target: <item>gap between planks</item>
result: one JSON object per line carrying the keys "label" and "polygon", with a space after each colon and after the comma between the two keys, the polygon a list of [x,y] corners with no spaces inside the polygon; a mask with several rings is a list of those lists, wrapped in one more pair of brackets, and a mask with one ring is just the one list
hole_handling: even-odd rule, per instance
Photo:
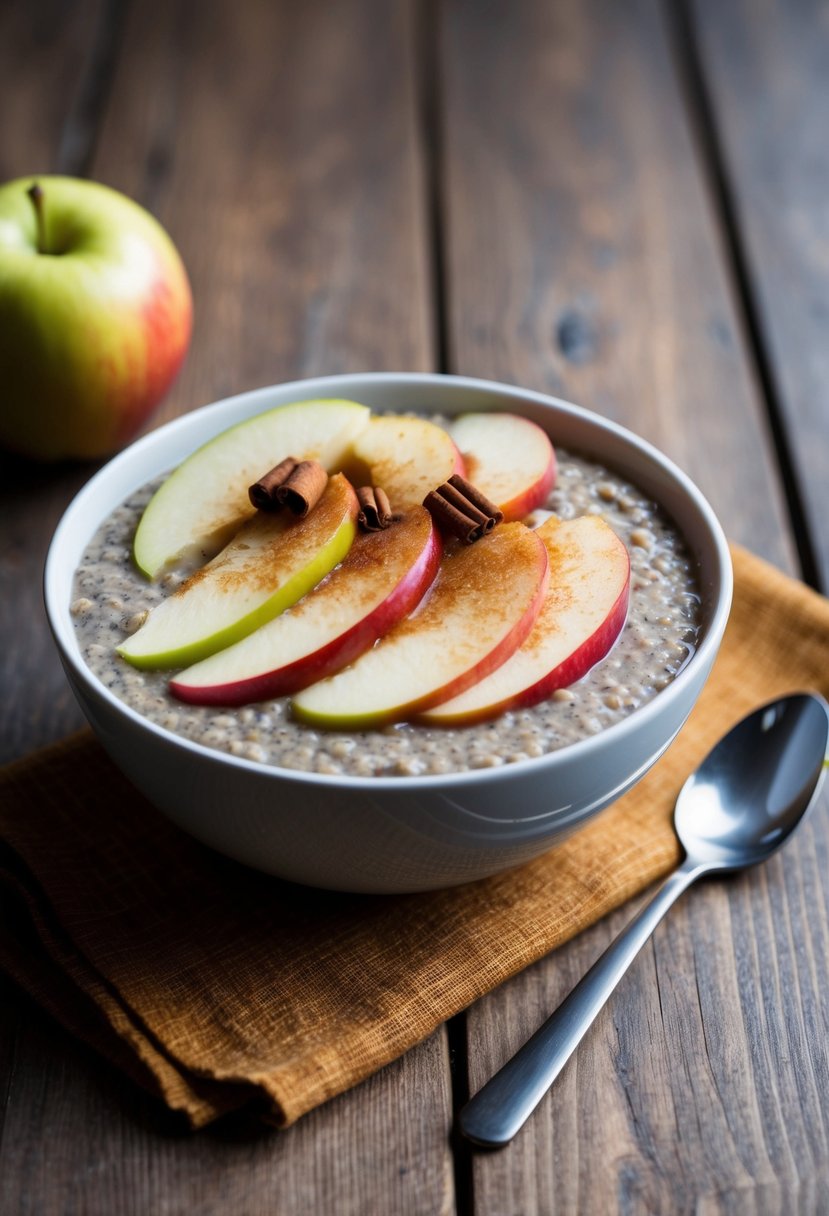
{"label": "gap between planks", "polygon": [[98,137],[111,91],[130,0],[105,0],[90,38],[88,54],[82,70],[78,89],[73,97],[61,130],[56,157],[56,173],[85,178],[89,176],[94,159]]}
{"label": "gap between planks", "polygon": [[731,182],[728,161],[719,132],[716,115],[703,64],[693,19],[686,0],[665,3],[666,24],[691,127],[698,144],[700,165],[709,187],[721,233],[723,249],[734,287],[735,303],[743,322],[748,356],[752,363],[773,444],[803,580],[814,589],[821,589],[819,566],[784,418],[781,396],[764,337],[750,260],[740,228],[734,190]]}

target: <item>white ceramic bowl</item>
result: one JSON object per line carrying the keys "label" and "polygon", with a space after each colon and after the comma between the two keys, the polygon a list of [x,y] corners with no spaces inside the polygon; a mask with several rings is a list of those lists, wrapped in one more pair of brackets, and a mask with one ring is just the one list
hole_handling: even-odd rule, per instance
{"label": "white ceramic bowl", "polygon": [[[106,465],[75,498],[57,528],[46,563],[45,596],[49,621],[71,686],[96,735],[117,765],[151,802],[197,838],[238,860],[293,881],[350,891],[405,892],[454,885],[506,869],[540,854],[622,794],[641,778],[678,732],[697,699],[720,644],[731,603],[732,575],[726,539],[708,503],[686,476],[654,448],[613,423],[560,400],[516,388],[459,377],[392,373],[339,376],[296,382],[247,393],[190,413],[141,439]],[[232,424],[282,403],[320,397],[354,398],[376,410],[456,413],[487,410],[519,412],[544,426],[556,444],[591,455],[638,485],[674,517],[699,565],[702,600],[702,638],[692,659],[664,691],[618,724],[546,756],[494,769],[430,777],[335,777],[284,770],[228,755],[181,738],[144,718],[117,699],[84,665],[69,612],[72,578],[86,544],[103,519],[135,489],[180,462],[206,440]]]}

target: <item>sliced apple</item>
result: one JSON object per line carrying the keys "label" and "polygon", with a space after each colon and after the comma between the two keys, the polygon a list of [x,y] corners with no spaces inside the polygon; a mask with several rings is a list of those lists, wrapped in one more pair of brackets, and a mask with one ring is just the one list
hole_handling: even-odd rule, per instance
{"label": "sliced apple", "polygon": [[329,472],[339,468],[357,433],[368,424],[370,410],[361,404],[342,400],[313,400],[277,407],[228,429],[194,452],[169,476],[150,501],[137,528],[133,553],[138,567],[151,578],[176,561],[198,556],[204,561],[218,553],[253,510],[248,498],[248,487],[286,456],[318,460]]}
{"label": "sliced apple", "polygon": [[353,661],[415,608],[437,573],[442,553],[442,540],[427,511],[418,505],[387,530],[369,534],[359,533],[344,560],[324,581],[289,610],[238,643],[189,668],[170,682],[170,691],[182,700],[198,704],[235,705],[293,693],[334,673]]}
{"label": "sliced apple", "polygon": [[118,653],[138,668],[180,667],[200,660],[245,637],[295,603],[344,558],[354,540],[358,505],[352,486],[341,473],[331,477],[320,501],[308,516],[298,519],[287,511],[274,514],[258,513],[244,524],[227,547],[152,611],[144,625],[118,648]]}
{"label": "sliced apple", "polygon": [[544,504],[555,482],[556,464],[554,449],[546,433],[532,421],[510,413],[471,413],[460,416],[450,428],[450,433],[463,458],[467,479],[500,508],[507,520],[520,519]]}
{"label": "sliced apple", "polygon": [[547,548],[550,567],[550,582],[545,601],[535,625],[523,645],[496,671],[460,695],[447,700],[421,714],[419,720],[429,725],[462,726],[486,720],[508,710],[532,706],[584,676],[610,650],[625,623],[629,594],[630,562],[625,546],[608,525],[593,515],[566,522],[552,517],[536,530]]}
{"label": "sliced apple", "polygon": [[504,662],[525,639],[543,603],[547,580],[547,554],[540,537],[519,523],[499,526],[487,537],[446,557],[431,590],[417,610],[345,670],[300,692],[292,703],[294,714],[304,722],[327,728],[365,728],[405,719],[435,703],[464,690]]}
{"label": "sliced apple", "polygon": [[364,470],[363,477],[385,490],[395,511],[404,511],[415,505],[421,504],[428,493],[444,482],[454,473],[464,474],[463,462],[454,443],[446,431],[428,420],[409,416],[381,416],[372,418],[366,427],[359,432],[352,446],[352,455]]}

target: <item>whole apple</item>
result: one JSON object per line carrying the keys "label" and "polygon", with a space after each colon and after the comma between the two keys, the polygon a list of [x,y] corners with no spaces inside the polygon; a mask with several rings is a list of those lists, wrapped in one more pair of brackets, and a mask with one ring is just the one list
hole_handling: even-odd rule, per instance
{"label": "whole apple", "polygon": [[116,450],[132,438],[169,388],[185,356],[192,328],[192,299],[186,272],[174,245],[161,226],[143,208],[111,188],[85,180],[47,175],[17,179],[0,188],[0,444],[35,459],[95,458]]}

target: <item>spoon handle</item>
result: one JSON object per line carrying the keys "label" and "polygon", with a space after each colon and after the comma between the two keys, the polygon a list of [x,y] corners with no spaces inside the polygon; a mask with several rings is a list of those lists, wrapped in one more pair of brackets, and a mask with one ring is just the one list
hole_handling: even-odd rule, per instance
{"label": "spoon handle", "polygon": [[553,1014],[513,1057],[491,1078],[460,1112],[459,1125],[464,1136],[481,1145],[493,1148],[508,1143],[521,1127],[545,1094],[607,1001],[628,968],[667,911],[687,887],[707,868],[687,858],[597,960]]}

